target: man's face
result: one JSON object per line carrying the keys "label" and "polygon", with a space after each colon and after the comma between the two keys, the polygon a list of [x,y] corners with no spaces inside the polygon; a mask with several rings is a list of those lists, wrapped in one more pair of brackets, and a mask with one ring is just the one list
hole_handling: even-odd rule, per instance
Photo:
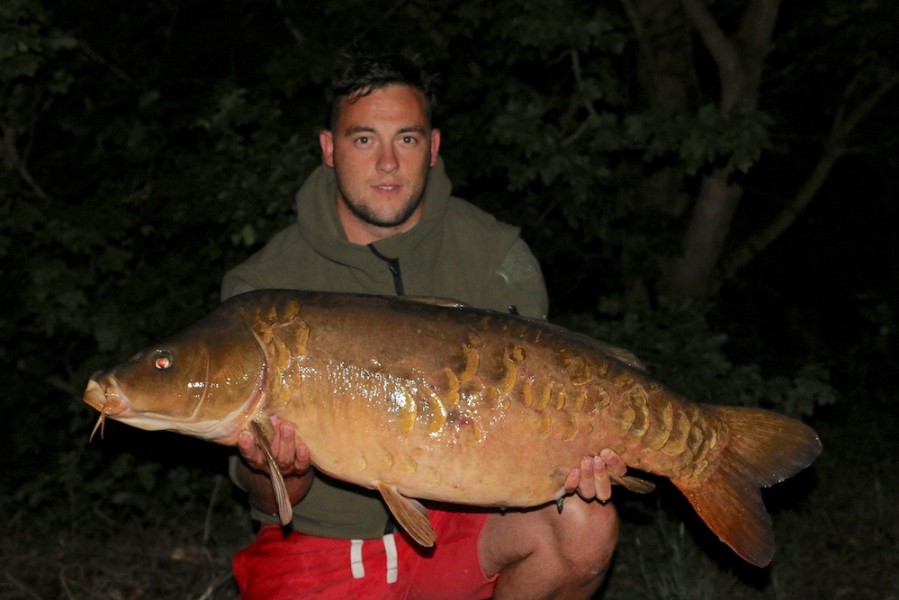
{"label": "man's face", "polygon": [[416,89],[402,85],[388,85],[350,103],[345,99],[334,131],[323,131],[320,136],[324,164],[335,168],[338,188],[338,213],[351,242],[368,243],[412,228],[420,220],[423,209],[422,200],[429,168],[437,162],[440,137],[439,130],[430,130],[425,111],[423,97]]}

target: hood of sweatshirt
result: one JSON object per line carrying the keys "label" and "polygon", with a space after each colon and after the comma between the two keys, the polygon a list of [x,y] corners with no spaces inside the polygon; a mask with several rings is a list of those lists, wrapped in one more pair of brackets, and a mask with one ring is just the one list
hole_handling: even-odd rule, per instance
{"label": "hood of sweatshirt", "polygon": [[[309,177],[296,196],[297,216],[300,233],[315,251],[337,263],[365,270],[381,262],[368,247],[351,243],[347,238],[338,217],[336,206],[337,189],[334,169],[321,164]],[[435,259],[429,255],[437,251],[437,244],[425,244],[427,240],[439,237],[452,189],[451,183],[446,174],[442,159],[438,159],[437,164],[430,169],[424,193],[424,209],[421,220],[413,229],[373,243],[382,255],[403,260],[405,269]]]}

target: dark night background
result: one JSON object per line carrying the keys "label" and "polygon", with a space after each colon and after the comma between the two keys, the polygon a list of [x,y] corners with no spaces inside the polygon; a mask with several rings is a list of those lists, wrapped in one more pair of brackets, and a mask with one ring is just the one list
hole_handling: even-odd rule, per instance
{"label": "dark night background", "polygon": [[220,277],[293,219],[293,194],[319,160],[316,133],[325,123],[323,88],[349,48],[419,54],[442,81],[436,119],[454,192],[518,226],[544,267],[551,300],[551,320],[632,349],[659,379],[699,401],[763,406],[807,419],[821,434],[826,450],[814,467],[765,494],[775,521],[779,552],[767,570],[749,568],[718,545],[670,488],[644,499],[615,490],[623,521],[620,551],[602,598],[898,598],[897,484],[889,461],[897,450],[895,390],[899,287],[896,202],[899,6],[890,0],[795,2],[773,0],[459,1],[332,2],[167,0],[149,3],[4,0],[0,5],[0,288],[4,415],[0,443],[6,461],[0,487],[0,598],[236,598],[227,561],[253,535],[242,500],[222,474],[226,451],[210,444],[108,424],[104,440],[87,441],[96,414],[79,400],[89,374],[192,321],[216,304]]}

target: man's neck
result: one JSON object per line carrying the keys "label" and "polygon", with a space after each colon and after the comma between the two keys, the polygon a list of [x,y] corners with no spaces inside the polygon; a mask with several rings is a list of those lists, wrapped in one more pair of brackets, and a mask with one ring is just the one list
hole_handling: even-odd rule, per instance
{"label": "man's neck", "polygon": [[368,223],[362,220],[349,209],[346,204],[338,199],[336,203],[338,216],[348,241],[358,245],[367,245],[410,230],[420,222],[424,203],[404,222],[394,227],[382,227]]}

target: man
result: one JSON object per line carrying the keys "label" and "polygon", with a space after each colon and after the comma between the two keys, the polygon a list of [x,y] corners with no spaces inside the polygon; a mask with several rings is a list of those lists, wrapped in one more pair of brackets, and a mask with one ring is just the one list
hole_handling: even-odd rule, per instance
{"label": "man", "polygon": [[[434,100],[430,81],[414,63],[398,57],[358,57],[332,86],[331,128],[319,134],[324,164],[311,175],[297,196],[298,222],[275,236],[264,249],[226,275],[221,289],[224,297],[259,288],[293,288],[454,298],[475,306],[545,318],[547,299],[539,267],[516,230],[452,195],[439,157],[440,131],[430,125]],[[611,493],[606,467],[622,476],[626,467],[611,450],[573,466],[565,488],[578,494],[567,498],[561,513],[555,505],[524,511],[491,511],[428,505],[438,541],[433,549],[423,550],[395,527],[382,501],[375,495],[328,478],[311,468],[308,448],[297,438],[293,423],[277,422],[271,448],[285,479],[294,508],[293,531],[285,538],[279,526],[263,526],[255,543],[235,556],[234,571],[244,599],[281,598],[589,598],[602,583],[617,540],[617,518],[612,506],[591,499],[607,500]],[[248,493],[254,516],[265,523],[277,523],[271,514],[277,511],[265,460],[248,431],[238,440],[241,458],[231,461],[231,478]]]}

